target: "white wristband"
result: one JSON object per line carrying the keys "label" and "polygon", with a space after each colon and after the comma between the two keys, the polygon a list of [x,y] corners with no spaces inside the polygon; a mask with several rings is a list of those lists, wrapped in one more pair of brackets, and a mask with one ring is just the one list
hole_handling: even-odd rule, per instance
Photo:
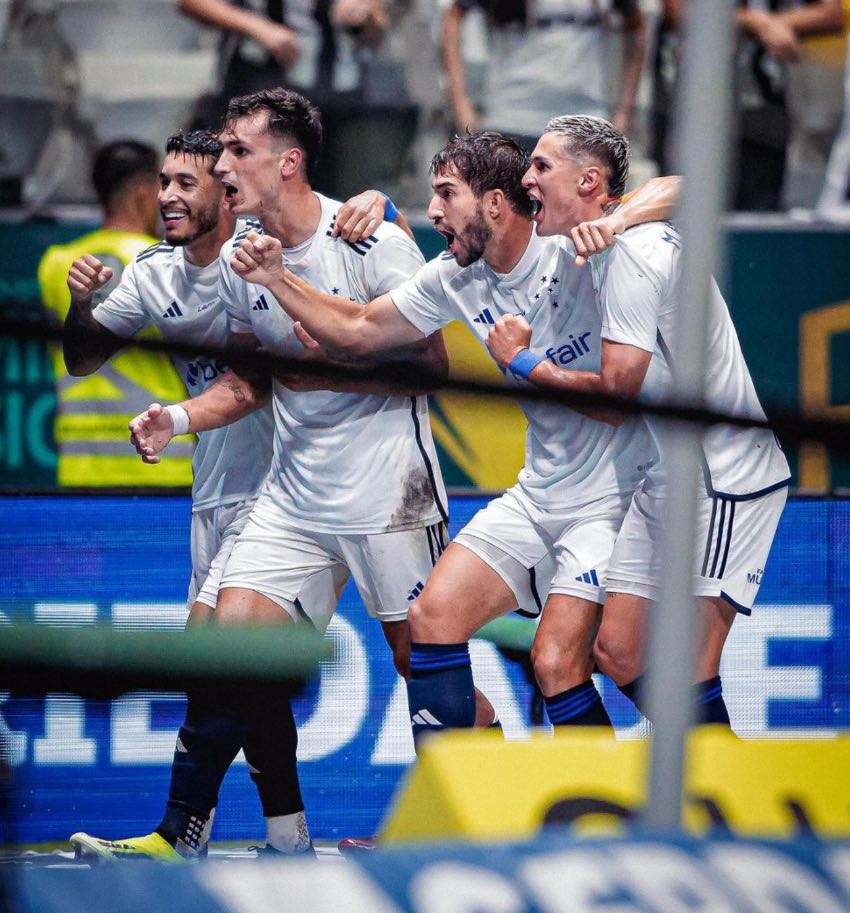
{"label": "white wristband", "polygon": [[190,420],[188,413],[185,408],[179,405],[169,405],[164,409],[172,417],[173,427],[173,436],[186,434],[189,432]]}

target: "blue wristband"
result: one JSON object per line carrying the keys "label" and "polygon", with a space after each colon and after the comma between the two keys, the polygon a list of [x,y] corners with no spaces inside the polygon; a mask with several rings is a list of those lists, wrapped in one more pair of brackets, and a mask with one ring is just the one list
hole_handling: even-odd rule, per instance
{"label": "blue wristband", "polygon": [[527,379],[536,366],[545,360],[543,356],[534,354],[527,348],[523,348],[517,352],[508,366],[510,371],[517,377]]}
{"label": "blue wristband", "polygon": [[391,199],[385,194],[386,199],[384,213],[384,221],[391,222],[397,221],[398,211]]}

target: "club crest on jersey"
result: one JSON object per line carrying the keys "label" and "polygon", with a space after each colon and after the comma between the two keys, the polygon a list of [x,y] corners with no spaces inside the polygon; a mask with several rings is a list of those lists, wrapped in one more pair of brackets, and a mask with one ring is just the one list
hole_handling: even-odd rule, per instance
{"label": "club crest on jersey", "polygon": [[589,331],[584,333],[580,333],[577,337],[572,334],[568,336],[569,342],[562,345],[556,348],[552,347],[548,348],[545,353],[546,358],[556,365],[567,365],[591,351],[586,340],[593,334]]}

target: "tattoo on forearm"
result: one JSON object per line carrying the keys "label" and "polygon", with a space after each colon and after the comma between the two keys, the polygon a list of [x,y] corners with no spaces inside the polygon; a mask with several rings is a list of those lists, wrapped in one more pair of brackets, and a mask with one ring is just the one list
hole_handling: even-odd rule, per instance
{"label": "tattoo on forearm", "polygon": [[241,385],[236,381],[232,379],[224,379],[221,384],[229,389],[230,389],[236,402],[241,403],[246,400],[245,392]]}

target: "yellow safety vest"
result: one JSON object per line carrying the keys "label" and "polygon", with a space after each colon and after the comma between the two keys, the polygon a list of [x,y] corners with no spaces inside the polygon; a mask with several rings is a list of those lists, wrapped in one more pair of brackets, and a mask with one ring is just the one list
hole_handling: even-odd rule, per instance
{"label": "yellow safety vest", "polygon": [[[59,458],[57,474],[60,486],[191,486],[193,443],[185,437],[169,447],[168,458],[156,466],[144,465],[129,445],[128,421],[154,401],[173,402],[185,398],[185,387],[167,355],[128,348],[120,352],[90,377],[72,378],[66,370],[60,347],[52,347],[57,393],[57,416],[54,430]],[[66,244],[48,247],[39,264],[38,277],[44,305],[63,323],[70,306],[70,294],[66,280],[72,263],[84,254],[91,254],[113,269],[115,276],[108,286],[98,293],[100,301],[117,284],[124,267],[140,252],[159,240],[147,235],[120,231],[99,229]]]}

